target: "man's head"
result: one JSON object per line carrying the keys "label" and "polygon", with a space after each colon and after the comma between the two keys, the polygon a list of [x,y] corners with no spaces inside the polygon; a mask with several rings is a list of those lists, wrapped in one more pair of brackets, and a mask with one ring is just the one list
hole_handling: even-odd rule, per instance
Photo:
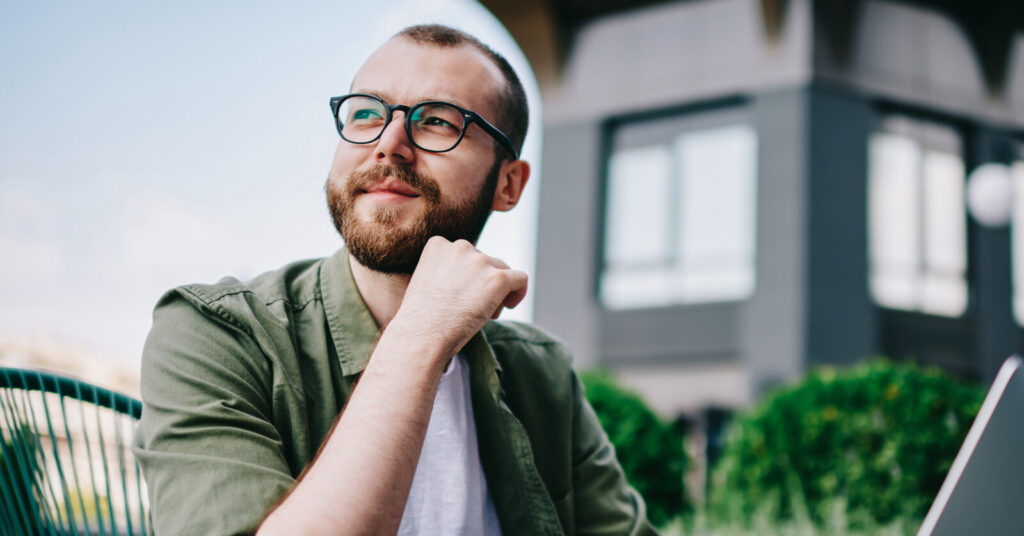
{"label": "man's head", "polygon": [[[427,152],[412,142],[405,127],[407,109],[394,109],[391,120],[376,139],[365,144],[339,140],[326,188],[331,214],[353,257],[366,267],[385,273],[412,273],[426,240],[435,235],[475,242],[491,210],[507,210],[516,205],[529,175],[529,166],[495,141],[496,137],[477,124],[469,124],[457,146],[448,152]],[[506,60],[471,36],[443,26],[414,26],[401,31],[369,57],[352,81],[352,92],[376,96],[389,105],[413,106],[424,101],[444,101],[474,112],[506,134],[518,152],[525,136],[528,113],[522,86]]]}

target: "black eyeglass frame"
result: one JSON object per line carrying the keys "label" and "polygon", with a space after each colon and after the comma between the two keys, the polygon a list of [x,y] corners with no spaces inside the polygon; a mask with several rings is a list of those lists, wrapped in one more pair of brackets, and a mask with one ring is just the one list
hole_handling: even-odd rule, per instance
{"label": "black eyeglass frame", "polygon": [[[491,136],[516,159],[520,158],[509,138],[500,130],[476,113],[451,103],[442,101],[424,101],[411,106],[396,104],[389,104],[381,98],[372,94],[358,93],[353,93],[330,98],[330,105],[336,128],[341,138],[350,143],[357,144],[369,144],[377,141],[391,122],[395,110],[405,112],[404,129],[411,143],[418,148],[427,152],[442,153],[455,149],[461,141],[470,125],[475,123]],[[464,123],[458,138],[450,148],[442,150],[433,150],[424,148],[415,142],[411,124],[412,110],[426,105],[442,105],[449,106],[459,111],[463,115]],[[360,142],[350,140],[344,136],[342,123],[339,114],[341,103],[350,97],[363,97],[372,99],[381,103],[386,111],[385,122],[379,133],[371,140]]]}

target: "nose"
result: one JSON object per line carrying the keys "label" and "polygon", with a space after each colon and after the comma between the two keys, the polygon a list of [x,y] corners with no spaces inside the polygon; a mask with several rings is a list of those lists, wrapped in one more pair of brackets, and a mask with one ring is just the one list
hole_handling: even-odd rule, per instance
{"label": "nose", "polygon": [[409,164],[415,159],[415,149],[404,128],[405,111],[395,110],[390,121],[377,141],[375,158],[378,163],[385,164],[389,163],[398,164]]}

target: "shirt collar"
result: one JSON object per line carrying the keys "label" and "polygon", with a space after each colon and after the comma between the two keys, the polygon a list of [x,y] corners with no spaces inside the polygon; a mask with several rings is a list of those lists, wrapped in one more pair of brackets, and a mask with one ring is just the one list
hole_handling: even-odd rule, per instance
{"label": "shirt collar", "polygon": [[380,335],[380,331],[360,294],[352,275],[347,251],[343,248],[324,261],[321,269],[320,286],[327,323],[340,363],[343,374],[347,376],[363,372]]}
{"label": "shirt collar", "polygon": [[[380,335],[380,330],[368,309],[359,291],[352,274],[347,251],[343,248],[324,261],[321,268],[320,287],[327,323],[340,363],[343,374],[347,376],[361,373],[366,367]],[[489,380],[487,386],[497,401],[500,385],[501,366],[486,339],[484,330],[480,330],[466,345],[462,351],[466,356],[471,368],[479,368]]]}

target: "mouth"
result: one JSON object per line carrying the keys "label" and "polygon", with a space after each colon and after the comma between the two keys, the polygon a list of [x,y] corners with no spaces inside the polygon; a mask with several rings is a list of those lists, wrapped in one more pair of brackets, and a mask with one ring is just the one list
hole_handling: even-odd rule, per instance
{"label": "mouth", "polygon": [[387,178],[366,189],[362,189],[357,192],[360,194],[372,194],[376,196],[387,197],[412,198],[420,197],[420,192],[414,188],[403,182],[393,178]]}

